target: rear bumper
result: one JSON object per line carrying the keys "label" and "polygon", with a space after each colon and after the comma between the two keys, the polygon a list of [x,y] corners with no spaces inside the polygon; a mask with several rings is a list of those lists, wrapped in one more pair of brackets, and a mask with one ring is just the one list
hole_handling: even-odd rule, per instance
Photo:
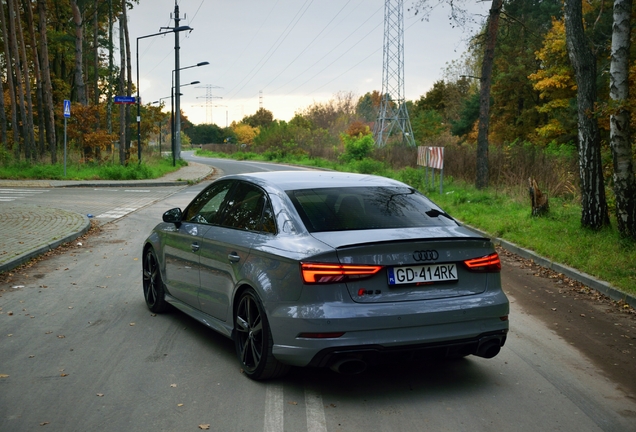
{"label": "rear bumper", "polygon": [[337,347],[324,349],[314,356],[307,366],[314,367],[330,367],[344,360],[354,359],[359,360],[369,365],[373,365],[389,363],[398,363],[448,358],[457,358],[469,355],[480,355],[480,353],[493,352],[490,347],[502,347],[506,340],[507,330],[482,334],[475,338],[424,344],[390,347],[380,345],[364,346]]}

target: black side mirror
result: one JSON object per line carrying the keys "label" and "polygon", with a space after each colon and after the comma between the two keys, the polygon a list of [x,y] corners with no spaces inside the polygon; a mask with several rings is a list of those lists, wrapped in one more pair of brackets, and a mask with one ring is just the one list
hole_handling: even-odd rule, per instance
{"label": "black side mirror", "polygon": [[182,212],[180,208],[174,208],[169,210],[164,213],[162,218],[164,222],[169,223],[173,223],[177,224],[181,222],[182,220]]}

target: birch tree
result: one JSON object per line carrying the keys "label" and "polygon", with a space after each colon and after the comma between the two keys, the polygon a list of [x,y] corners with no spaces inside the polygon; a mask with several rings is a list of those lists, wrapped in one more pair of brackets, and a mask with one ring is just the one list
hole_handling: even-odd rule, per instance
{"label": "birch tree", "polygon": [[568,54],[574,70],[577,87],[578,149],[579,159],[579,170],[582,207],[581,224],[585,227],[597,230],[609,225],[608,209],[606,200],[601,158],[601,138],[597,119],[594,115],[597,96],[596,77],[596,58],[585,36],[582,13],[582,0],[565,0],[564,7],[564,13],[566,32],[566,43]]}
{"label": "birch tree", "polygon": [[610,118],[610,143],[613,159],[613,187],[615,195],[617,224],[620,236],[636,240],[636,180],[634,174],[631,141],[630,114],[629,105],[629,60],[631,33],[631,20],[632,0],[614,0],[613,23],[610,74],[610,98],[615,106]]}

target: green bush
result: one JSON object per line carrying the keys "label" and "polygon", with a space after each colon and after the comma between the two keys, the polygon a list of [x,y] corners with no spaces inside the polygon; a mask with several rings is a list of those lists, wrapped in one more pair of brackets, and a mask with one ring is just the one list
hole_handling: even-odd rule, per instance
{"label": "green bush", "polygon": [[341,138],[344,144],[344,153],[339,157],[343,162],[360,161],[370,156],[375,147],[375,143],[372,135],[368,134],[366,135],[360,134],[356,137],[352,137],[346,134],[341,134]]}

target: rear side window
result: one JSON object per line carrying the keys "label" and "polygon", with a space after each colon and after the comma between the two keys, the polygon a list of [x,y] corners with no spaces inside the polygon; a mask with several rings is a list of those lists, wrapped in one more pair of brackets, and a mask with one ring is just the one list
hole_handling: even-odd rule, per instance
{"label": "rear side window", "polygon": [[242,230],[251,231],[257,231],[269,233],[276,233],[276,228],[270,203],[265,192],[261,189],[248,183],[240,182],[230,197],[226,201],[224,207],[221,225]]}
{"label": "rear side window", "polygon": [[353,187],[349,188],[327,188],[307,189],[286,191],[302,219],[308,231],[312,232],[420,227],[445,226],[457,226],[456,222],[433,203],[414,189],[403,187]]}

